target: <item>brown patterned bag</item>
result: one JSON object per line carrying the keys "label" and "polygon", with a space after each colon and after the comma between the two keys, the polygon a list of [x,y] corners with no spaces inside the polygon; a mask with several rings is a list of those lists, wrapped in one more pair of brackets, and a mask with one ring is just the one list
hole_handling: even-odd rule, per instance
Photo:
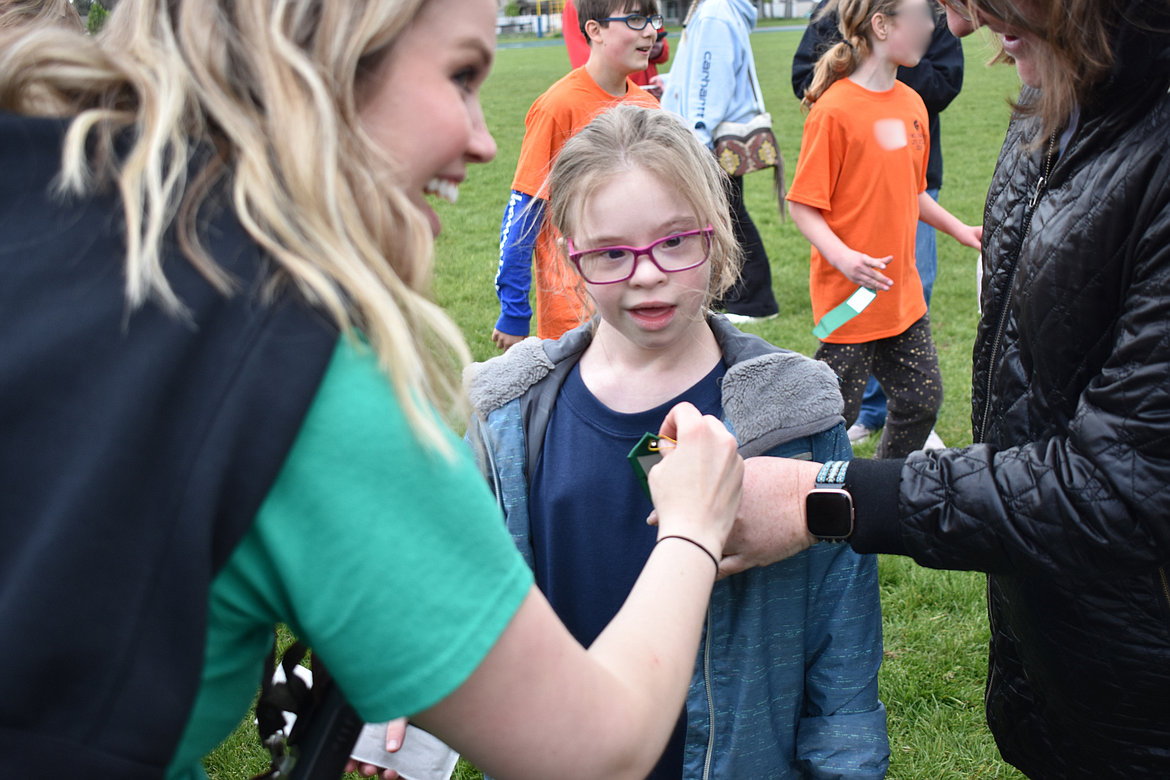
{"label": "brown patterned bag", "polygon": [[748,123],[721,122],[714,130],[714,152],[721,168],[731,176],[740,176],[768,168],[773,168],[775,190],[782,220],[786,218],[784,162],[771,126],[771,114],[761,113]]}
{"label": "brown patterned bag", "polygon": [[739,176],[783,164],[771,126],[770,113],[758,114],[750,123],[723,122],[716,127],[714,135],[714,151],[721,167],[730,175]]}
{"label": "brown patterned bag", "polygon": [[747,53],[749,73],[758,114],[747,123],[721,122],[716,126],[712,135],[715,154],[721,168],[731,176],[739,176],[772,167],[774,178],[774,190],[777,197],[781,220],[785,220],[787,214],[785,196],[784,161],[772,129],[771,116],[765,110],[750,48]]}

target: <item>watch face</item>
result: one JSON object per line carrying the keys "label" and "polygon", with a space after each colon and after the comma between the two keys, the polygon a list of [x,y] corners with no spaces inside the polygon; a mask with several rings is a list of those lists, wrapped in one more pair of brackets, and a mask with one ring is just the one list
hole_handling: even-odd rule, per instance
{"label": "watch face", "polygon": [[853,507],[851,495],[847,491],[835,489],[824,490],[818,489],[809,493],[806,498],[807,523],[809,532],[819,538],[834,539],[846,539],[853,531]]}

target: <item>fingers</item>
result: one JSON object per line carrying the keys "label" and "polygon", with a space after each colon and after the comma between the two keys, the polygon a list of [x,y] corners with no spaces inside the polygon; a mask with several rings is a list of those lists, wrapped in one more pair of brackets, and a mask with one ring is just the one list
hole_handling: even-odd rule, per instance
{"label": "fingers", "polygon": [[753,567],[748,559],[743,556],[737,554],[723,557],[720,562],[716,580],[720,580],[743,571]]}
{"label": "fingers", "polygon": [[892,260],[892,255],[880,259],[862,255],[862,279],[857,282],[871,288],[884,291],[888,291],[893,284],[893,280],[881,273]]}
{"label": "fingers", "polygon": [[662,534],[682,534],[711,545],[710,550],[718,557],[731,530],[739,504],[743,478],[743,461],[738,453],[736,441],[720,420],[711,416],[702,416],[692,405],[683,403],[673,408],[662,425],[663,434],[677,433],[678,446],[665,454],[662,461],[650,469],[649,482]]}
{"label": "fingers", "polygon": [[507,351],[507,349],[523,340],[527,336],[516,336],[502,332],[497,329],[493,329],[492,340],[496,347],[503,351]]}
{"label": "fingers", "polygon": [[860,252],[856,252],[839,268],[852,283],[869,288],[882,291],[889,290],[893,284],[893,280],[881,273],[892,260],[892,255],[881,258],[872,257]]}
{"label": "fingers", "polygon": [[675,406],[669,411],[660,428],[659,433],[660,437],[672,439],[677,441],[679,437],[680,420],[698,420],[701,416],[696,407],[689,403],[683,402]]}
{"label": "fingers", "polygon": [[387,752],[394,752],[399,750],[404,741],[407,723],[408,719],[404,716],[387,722],[386,737],[386,748]]}
{"label": "fingers", "polygon": [[387,769],[383,770],[371,764],[359,763],[352,759],[347,762],[344,772],[348,774],[355,772],[364,777],[372,777],[377,776],[384,780],[399,780],[399,775],[397,771],[392,769]]}

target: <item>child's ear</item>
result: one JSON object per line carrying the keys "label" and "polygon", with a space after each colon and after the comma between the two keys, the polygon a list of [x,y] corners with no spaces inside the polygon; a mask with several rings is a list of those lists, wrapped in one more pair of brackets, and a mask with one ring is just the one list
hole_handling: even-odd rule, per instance
{"label": "child's ear", "polygon": [[602,39],[602,32],[604,28],[597,20],[588,20],[585,25],[585,32],[589,43],[600,43]]}
{"label": "child's ear", "polygon": [[888,27],[889,19],[885,14],[879,13],[875,13],[871,18],[871,29],[876,39],[884,41],[888,37],[889,31]]}

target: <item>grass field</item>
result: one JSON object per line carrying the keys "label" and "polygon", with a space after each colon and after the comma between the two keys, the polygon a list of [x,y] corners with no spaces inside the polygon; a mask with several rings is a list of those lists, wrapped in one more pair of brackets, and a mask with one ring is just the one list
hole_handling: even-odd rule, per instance
{"label": "grass field", "polygon": [[[982,708],[987,636],[983,575],[925,570],[904,559],[884,557],[880,563],[886,659],[880,676],[881,696],[888,710],[892,754],[889,777],[901,780],[934,780],[940,778],[1021,778],[1021,774],[1002,762],[984,723]],[[435,295],[462,328],[477,361],[497,354],[489,337],[499,310],[492,284],[497,262],[499,226],[519,151],[525,113],[533,100],[568,69],[563,47],[501,50],[483,93],[484,114],[500,148],[496,160],[471,171],[457,205],[438,204],[444,227],[437,243]],[[940,202],[966,223],[980,223],[984,197],[1008,120],[1006,99],[1019,89],[1014,69],[983,66],[991,53],[983,42],[973,37],[965,42],[967,69],[963,92],[942,116],[945,175]],[[948,445],[962,445],[971,442],[969,395],[971,348],[977,322],[975,284],[976,253],[940,235],[938,276],[932,302],[932,322],[945,384],[945,403],[936,429]],[[767,174],[746,178],[746,200],[769,251],[780,315],[776,320],[747,328],[776,344],[810,354],[816,348],[808,289],[808,245],[791,222],[781,225]],[[791,181],[798,153],[803,118],[788,83],[791,63],[800,32],[769,32],[752,36],[758,73]],[[212,780],[249,777],[265,764],[249,719],[236,733],[205,761]],[[481,776],[474,768],[462,763],[455,777],[465,780]],[[876,440],[858,446],[858,455],[872,455]]]}

